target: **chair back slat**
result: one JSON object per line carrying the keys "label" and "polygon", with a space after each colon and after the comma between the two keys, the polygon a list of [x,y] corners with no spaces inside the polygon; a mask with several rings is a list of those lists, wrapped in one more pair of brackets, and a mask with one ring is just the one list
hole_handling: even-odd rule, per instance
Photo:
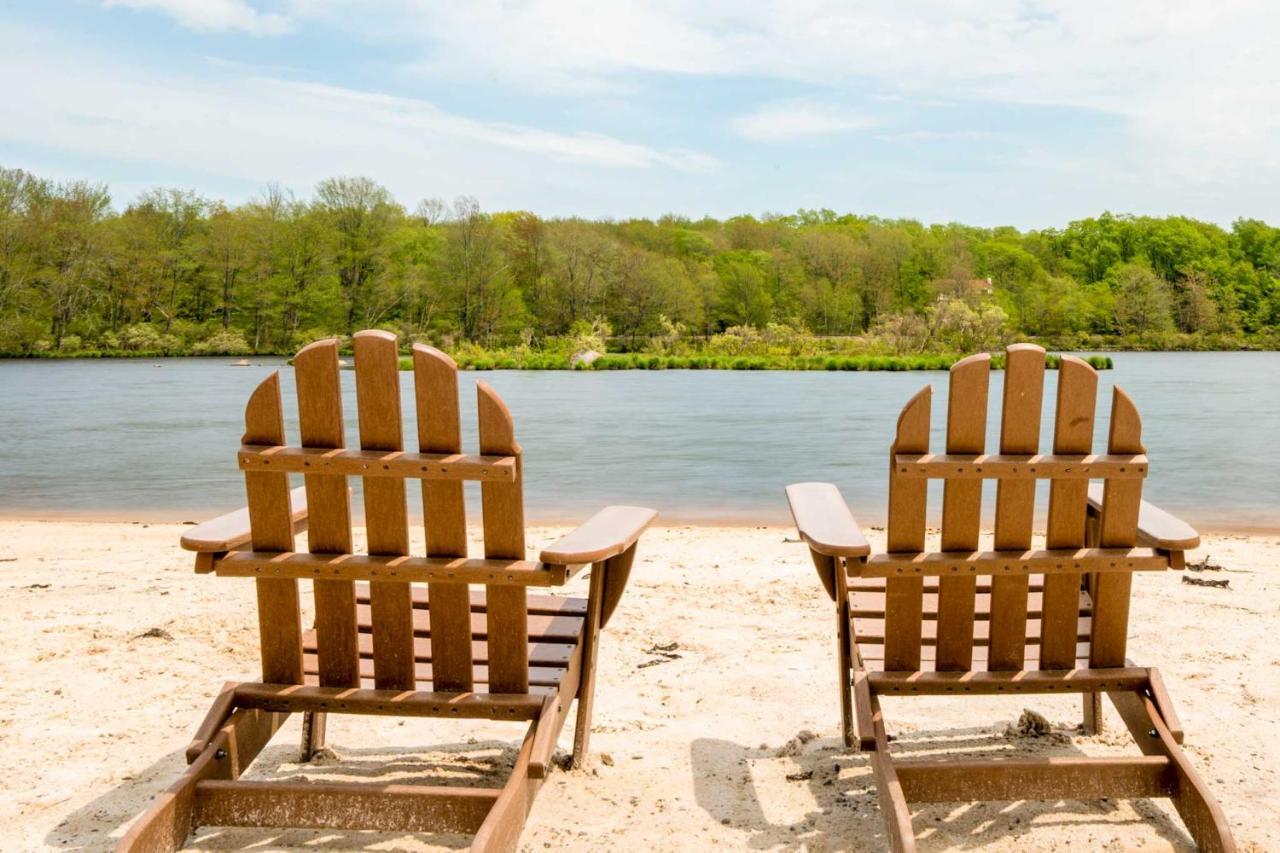
{"label": "chair back slat", "polygon": [[[297,581],[292,579],[257,579],[256,584],[262,670],[262,678],[265,683],[301,684],[303,680],[300,607]],[[253,549],[265,551],[292,551],[294,547],[291,500],[287,473],[247,472],[245,476],[248,509]],[[261,383],[251,397],[245,411],[245,431],[241,443],[276,445],[285,442],[283,411],[278,371]]]}
{"label": "chair back slat", "polygon": [[[946,453],[979,454],[985,451],[988,394],[990,371],[990,356],[984,353],[964,359],[950,369],[947,420]],[[936,668],[940,671],[963,671],[971,668],[973,652],[976,578],[971,576],[945,577],[939,580],[937,605]],[[955,479],[944,482],[941,539],[941,550],[946,551],[972,551],[979,547],[983,481],[979,479]]]}
{"label": "chair back slat", "polygon": [[[345,440],[337,342],[331,339],[314,343],[300,350],[294,360],[302,447],[330,449],[345,447]],[[354,583],[344,580],[315,580],[314,585],[316,612],[316,637],[320,685],[336,687],[359,687],[359,665]],[[308,548],[311,553],[352,553],[352,543],[348,486],[344,475],[306,474],[304,478],[308,503]]]}
{"label": "chair back slat", "polygon": [[[432,663],[432,688],[439,691],[471,691],[474,687],[470,593],[466,583],[428,583],[428,609],[433,646]],[[461,434],[456,363],[436,348],[418,344],[413,347],[413,362],[419,449],[424,453],[461,453]],[[467,557],[465,504],[462,481],[422,480],[422,489],[427,555],[433,557]]]}
{"label": "chair back slat", "polygon": [[[1017,344],[1007,348],[1002,407],[1000,452],[1004,454],[1035,454],[1039,448],[1045,362],[1045,350],[1032,344]],[[994,578],[992,584],[992,606],[988,660],[990,670],[1023,669],[1026,653],[1028,577],[1023,575]],[[1036,480],[1000,479],[997,484],[995,530],[995,549],[1000,550],[1027,549],[1031,543],[1034,512]]]}
{"label": "chair back slat", "polygon": [[[1094,609],[1090,645],[1090,665],[1099,666],[1124,666],[1132,575],[1122,572],[1099,573],[1091,579]],[[1101,547],[1129,547],[1136,544],[1138,515],[1141,502],[1143,480],[1139,479],[1107,479],[1105,483],[1099,535]],[[1114,386],[1113,391],[1108,447],[1110,453],[1146,453],[1141,438],[1141,419],[1132,401],[1122,389]]]}
{"label": "chair back slat", "polygon": [[[400,393],[399,360],[395,335],[387,332],[371,330],[357,333],[353,338],[360,442],[362,450],[403,451],[403,435]],[[381,582],[370,585],[370,621],[372,628],[373,675],[376,689],[413,690],[415,685],[415,671],[411,588],[408,583]],[[367,477],[362,480],[369,555],[402,556],[409,553],[405,481],[397,477]]]}
{"label": "chair back slat", "polygon": [[[1064,355],[1059,362],[1053,447],[1054,454],[1088,454],[1093,443],[1098,376],[1093,368],[1078,358]],[[1041,639],[1039,663],[1041,670],[1074,669],[1076,662],[1080,603],[1081,573],[1050,573],[1045,576],[1041,610]],[[1046,548],[1079,548],[1085,546],[1088,480],[1079,479],[1053,479],[1050,485],[1046,540]]]}
{"label": "chair back slat", "polygon": [[[924,549],[927,500],[927,481],[898,476],[895,460],[897,453],[928,453],[932,389],[928,386],[916,394],[903,410],[898,420],[895,442],[890,451],[889,507],[887,531],[887,549],[895,553],[919,553]],[[923,582],[921,577],[890,578],[886,581],[884,666],[888,670],[913,670],[919,668],[921,651]]]}
{"label": "chair back slat", "polygon": [[[513,424],[509,411],[493,389],[483,382],[477,382],[477,401],[480,453],[484,455],[508,455],[516,458],[517,476],[514,483],[481,482],[485,558],[522,559],[525,554],[522,465],[519,445],[515,441]],[[528,652],[526,590],[523,586],[489,585],[487,591],[489,690],[495,693],[525,693],[528,689]]]}

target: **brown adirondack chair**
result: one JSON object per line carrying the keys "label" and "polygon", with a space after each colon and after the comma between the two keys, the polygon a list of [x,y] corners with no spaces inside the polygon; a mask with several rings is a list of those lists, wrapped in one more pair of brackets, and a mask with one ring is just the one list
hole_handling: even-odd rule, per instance
{"label": "brown adirondack chair", "polygon": [[[182,547],[196,552],[196,571],[256,580],[262,666],[262,682],[225,684],[186,753],[190,767],[119,842],[119,851],[176,850],[196,826],[257,826],[474,833],[471,850],[513,850],[575,697],[578,703],[573,759],[580,763],[588,747],[599,637],[626,586],[639,537],[657,514],[640,507],[611,506],[542,552],[538,562],[526,561],[522,490],[522,458],[507,408],[489,385],[478,383],[479,455],[461,455],[456,364],[445,354],[419,344],[413,351],[419,453],[403,450],[397,339],[384,331],[363,331],[354,337],[360,450],[345,449],[337,343],[329,339],[301,349],[294,362],[302,446],[286,446],[278,373],[261,383],[248,402],[238,464],[245,473],[248,508],[199,525],[182,538]],[[500,788],[236,781],[290,713],[304,713],[304,760],[323,744],[326,713],[528,721],[510,779]],[[479,481],[483,513],[484,558],[467,558],[463,481]],[[427,555],[410,557],[405,480],[422,480]],[[347,477],[363,477],[368,554],[353,553]],[[529,588],[560,586],[588,565],[591,569],[587,599],[533,594]],[[316,611],[315,629],[301,630],[298,580],[313,581]],[[295,552],[294,533],[307,529],[308,552]],[[305,486],[290,492],[289,474],[302,474]]]}
{"label": "brown adirondack chair", "polygon": [[[800,483],[786,489],[791,512],[828,595],[836,602],[839,685],[844,743],[868,751],[892,849],[915,850],[909,802],[988,801],[1170,797],[1198,846],[1211,850],[1235,849],[1222,812],[1180,748],[1183,731],[1157,671],[1130,663],[1125,656],[1132,572],[1184,567],[1184,552],[1200,543],[1193,528],[1142,500],[1142,484],[1148,469],[1137,408],[1120,388],[1114,388],[1106,454],[1092,455],[1097,374],[1086,362],[1065,355],[1060,362],[1052,454],[1039,454],[1045,351],[1024,343],[1007,350],[999,453],[984,454],[990,361],[986,354],[969,357],[951,368],[945,454],[929,453],[931,388],[926,385],[902,409],[890,455],[887,553],[874,555],[834,484]],[[894,759],[889,752],[880,696],[1075,693],[1085,696],[1085,727],[1100,725],[1100,695],[1109,696],[1144,756],[1138,758]],[[941,537],[938,550],[926,550],[926,489],[930,479],[944,480]],[[983,481],[997,480],[993,551],[978,550]],[[1035,492],[1038,480],[1050,480],[1045,549],[1031,549]]]}

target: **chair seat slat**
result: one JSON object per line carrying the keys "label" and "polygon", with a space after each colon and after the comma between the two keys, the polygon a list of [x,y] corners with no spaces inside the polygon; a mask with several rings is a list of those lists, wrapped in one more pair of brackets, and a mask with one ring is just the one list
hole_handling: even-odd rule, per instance
{"label": "chair seat slat", "polygon": [[[566,665],[572,657],[574,645],[570,643],[535,641],[527,646],[526,653],[535,666],[546,666],[557,667]],[[414,661],[435,662],[437,653],[442,650],[427,637],[417,637],[414,646]],[[490,644],[484,640],[475,640],[468,643],[477,666],[490,664]],[[315,632],[306,632],[303,636],[303,648],[305,653],[312,654],[315,650]],[[359,634],[359,647],[365,652],[364,657],[368,657],[373,653],[369,634]]]}

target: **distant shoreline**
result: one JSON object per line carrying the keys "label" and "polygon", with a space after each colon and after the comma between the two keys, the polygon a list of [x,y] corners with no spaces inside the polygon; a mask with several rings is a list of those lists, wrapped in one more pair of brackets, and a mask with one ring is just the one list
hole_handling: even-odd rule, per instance
{"label": "distant shoreline", "polygon": [[[944,371],[965,356],[957,354],[885,355],[713,355],[697,354],[684,356],[635,353],[603,353],[592,361],[574,362],[570,357],[560,354],[522,353],[499,353],[483,356],[454,355],[460,370],[482,371],[497,370],[572,371],[657,370],[810,371],[862,372],[867,371]],[[96,354],[69,354],[51,353],[20,356],[0,355],[0,359],[16,360],[70,360],[215,358],[228,359],[235,356],[202,356],[112,352]],[[1097,370],[1113,369],[1113,359],[1108,355],[1091,355],[1083,357]],[[288,358],[288,356],[262,355],[243,357],[229,366],[252,366],[254,358]],[[1048,369],[1057,369],[1059,354],[1049,353],[1046,357]],[[992,356],[993,370],[1003,367],[1003,356],[997,353]],[[412,360],[408,357],[401,357],[400,370],[412,370]]]}
{"label": "distant shoreline", "polygon": [[[224,508],[205,511],[141,510],[126,512],[87,510],[0,510],[0,523],[30,523],[46,525],[160,526],[187,526],[213,518],[231,510]],[[784,508],[773,514],[732,513],[723,515],[657,509],[661,512],[656,527],[702,530],[729,529],[773,529],[783,535],[794,537],[794,526],[786,517]],[[1241,536],[1251,538],[1280,538],[1280,524],[1264,525],[1207,523],[1202,526],[1190,521],[1202,536]],[[579,513],[561,512],[544,515],[531,512],[527,518],[527,526],[541,528],[571,528],[586,520],[593,513],[585,511]],[[878,516],[857,516],[863,532],[883,530],[884,520]],[[352,524],[357,529],[365,527],[362,513],[353,513]],[[410,516],[409,525],[421,527],[422,516]],[[479,515],[472,520],[478,531]],[[935,535],[938,531],[931,527],[928,532]],[[1043,528],[1043,518],[1036,525]],[[359,507],[355,501],[353,511]]]}

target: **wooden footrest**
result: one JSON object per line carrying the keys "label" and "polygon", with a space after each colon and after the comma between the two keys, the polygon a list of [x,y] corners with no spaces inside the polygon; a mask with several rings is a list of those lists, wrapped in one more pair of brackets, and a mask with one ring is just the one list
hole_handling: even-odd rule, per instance
{"label": "wooden footrest", "polygon": [[472,834],[478,830],[501,793],[501,789],[326,783],[298,783],[207,780],[196,783],[193,821],[194,825],[280,827]]}
{"label": "wooden footrest", "polygon": [[1176,786],[1169,759],[1164,756],[1145,756],[1137,758],[1056,757],[1027,759],[962,760],[951,758],[892,761],[904,795],[908,802],[944,802],[1126,798],[1169,797]]}

